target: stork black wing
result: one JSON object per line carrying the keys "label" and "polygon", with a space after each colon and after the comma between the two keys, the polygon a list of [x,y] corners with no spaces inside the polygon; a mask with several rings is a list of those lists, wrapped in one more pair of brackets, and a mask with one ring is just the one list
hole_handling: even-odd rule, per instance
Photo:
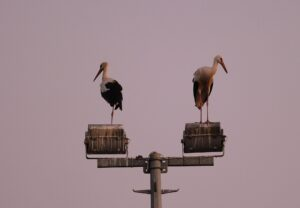
{"label": "stork black wing", "polygon": [[115,79],[114,81],[106,83],[106,85],[105,85],[109,90],[116,91],[122,91],[122,87]]}
{"label": "stork black wing", "polygon": [[193,84],[194,82],[193,87],[193,93],[195,102],[196,102],[198,91],[198,82],[193,80]]}
{"label": "stork black wing", "polygon": [[210,86],[209,97],[211,93],[213,88],[213,81]]}
{"label": "stork black wing", "polygon": [[101,94],[106,101],[113,107],[114,105],[115,109],[120,108],[121,111],[122,109],[122,102],[123,98],[122,93],[122,87],[115,79],[114,81],[106,83],[105,86],[108,90],[102,93]]}

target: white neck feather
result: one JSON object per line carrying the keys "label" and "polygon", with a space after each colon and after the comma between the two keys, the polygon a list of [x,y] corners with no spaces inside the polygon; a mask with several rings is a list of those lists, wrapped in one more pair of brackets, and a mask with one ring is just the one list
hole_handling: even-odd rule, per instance
{"label": "white neck feather", "polygon": [[212,66],[212,70],[213,76],[216,72],[218,67],[218,63],[215,59]]}
{"label": "white neck feather", "polygon": [[105,68],[103,70],[102,80],[108,79],[109,78],[108,75],[107,67],[105,65]]}

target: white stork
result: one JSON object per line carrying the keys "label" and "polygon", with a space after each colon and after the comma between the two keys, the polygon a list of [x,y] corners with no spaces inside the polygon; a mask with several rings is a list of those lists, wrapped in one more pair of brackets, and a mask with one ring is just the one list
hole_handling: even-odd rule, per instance
{"label": "white stork", "polygon": [[213,78],[217,70],[218,66],[218,64],[222,64],[221,65],[227,74],[227,70],[223,61],[223,58],[219,55],[218,55],[214,57],[214,59],[212,67],[205,66],[200,68],[195,71],[193,81],[193,91],[195,103],[195,105],[200,111],[200,123],[202,123],[202,107],[205,103],[206,101],[207,107],[207,123],[209,123],[208,110],[208,99],[212,90],[213,86]]}
{"label": "white stork", "polygon": [[118,109],[122,110],[122,102],[123,98],[122,93],[122,86],[115,80],[109,77],[108,76],[107,68],[108,64],[107,62],[103,62],[100,66],[100,68],[93,81],[94,82],[103,70],[102,81],[100,85],[100,89],[102,97],[109,103],[112,108],[111,117],[111,123],[112,125],[113,121],[114,110]]}

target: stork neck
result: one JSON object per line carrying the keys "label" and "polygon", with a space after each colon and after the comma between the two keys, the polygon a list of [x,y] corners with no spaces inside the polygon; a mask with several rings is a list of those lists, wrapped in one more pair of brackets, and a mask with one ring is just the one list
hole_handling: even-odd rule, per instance
{"label": "stork neck", "polygon": [[102,80],[104,80],[108,78],[108,75],[107,68],[104,68],[103,71]]}
{"label": "stork neck", "polygon": [[212,73],[215,74],[217,70],[218,66],[218,62],[216,61],[214,61],[212,68]]}

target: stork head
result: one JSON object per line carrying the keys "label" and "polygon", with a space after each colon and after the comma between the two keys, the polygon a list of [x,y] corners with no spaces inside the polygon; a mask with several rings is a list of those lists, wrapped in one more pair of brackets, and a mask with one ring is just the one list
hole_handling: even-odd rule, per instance
{"label": "stork head", "polygon": [[219,63],[223,68],[226,73],[228,73],[225,65],[223,59],[220,55],[216,55],[218,56],[215,56],[214,61],[215,62]]}
{"label": "stork head", "polygon": [[98,72],[95,77],[93,81],[95,81],[97,78],[106,67],[107,67],[108,63],[106,62],[104,62],[100,64],[100,67]]}

